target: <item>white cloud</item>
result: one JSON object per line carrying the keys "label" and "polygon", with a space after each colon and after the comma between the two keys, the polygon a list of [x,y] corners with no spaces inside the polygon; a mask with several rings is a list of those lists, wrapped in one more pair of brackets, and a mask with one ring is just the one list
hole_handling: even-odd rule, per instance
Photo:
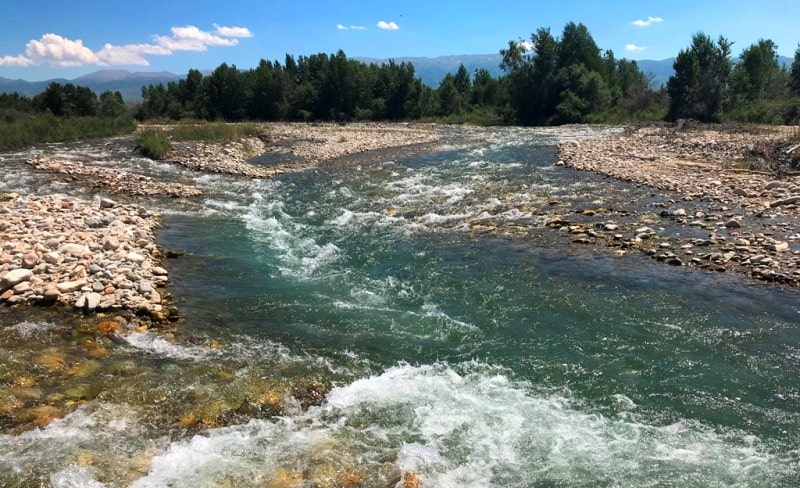
{"label": "white cloud", "polygon": [[207,50],[208,46],[233,46],[238,45],[238,39],[221,37],[202,30],[194,26],[171,27],[172,36],[155,36],[156,45],[171,51],[203,51]]}
{"label": "white cloud", "polygon": [[210,46],[237,46],[240,38],[254,36],[247,27],[227,27],[214,24],[214,33],[202,30],[194,26],[172,27],[170,36],[154,36],[155,44],[131,44],[119,46],[107,43],[97,52],[83,45],[82,40],[72,40],[53,33],[44,34],[39,40],[31,40],[26,45],[25,53],[15,56],[0,56],[0,66],[26,66],[46,64],[57,67],[69,67],[95,64],[103,66],[124,65],[133,65],[148,66],[149,62],[144,55],[170,55],[177,51],[204,51]]}
{"label": "white cloud", "polygon": [[643,46],[638,46],[634,44],[626,44],[625,46],[625,50],[629,52],[638,52],[643,51],[647,49],[647,47]]}
{"label": "white cloud", "polygon": [[531,51],[535,50],[535,45],[531,42],[526,40],[522,40],[518,42],[518,45],[525,51]]}
{"label": "white cloud", "polygon": [[227,26],[220,26],[215,23],[213,25],[217,34],[221,36],[228,37],[249,38],[254,36],[247,27]]}
{"label": "white cloud", "polygon": [[657,17],[648,16],[647,20],[638,19],[632,22],[632,26],[633,25],[641,27],[646,27],[650,26],[654,24],[663,22],[663,18]]}
{"label": "white cloud", "polygon": [[353,25],[346,26],[342,24],[337,24],[337,29],[340,30],[364,30],[368,29],[365,26]]}
{"label": "white cloud", "polygon": [[16,56],[6,56],[0,57],[0,66],[11,66],[20,67],[29,66],[34,64],[34,62],[22,55]]}
{"label": "white cloud", "polygon": [[99,60],[98,64],[105,66],[122,65],[132,65],[149,66],[150,63],[142,56],[146,54],[153,55],[169,55],[173,52],[160,46],[143,44],[116,46],[109,44],[105,44],[103,48],[96,53]]}
{"label": "white cloud", "polygon": [[26,45],[26,51],[27,58],[36,64],[48,64],[59,67],[63,67],[80,66],[86,64],[95,63],[99,60],[96,54],[90,49],[84,46],[81,40],[71,40],[52,33],[46,33],[38,40],[31,40]]}
{"label": "white cloud", "polygon": [[384,30],[392,30],[394,31],[399,30],[399,26],[393,21],[388,22],[388,23],[384,21],[381,21],[377,23],[377,27]]}

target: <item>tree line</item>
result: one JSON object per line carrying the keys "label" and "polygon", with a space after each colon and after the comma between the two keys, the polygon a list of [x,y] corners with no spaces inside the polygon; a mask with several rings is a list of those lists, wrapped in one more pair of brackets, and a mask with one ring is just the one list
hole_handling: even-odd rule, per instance
{"label": "tree line", "polygon": [[674,73],[664,87],[656,88],[634,61],[616,58],[612,50],[601,50],[584,24],[567,23],[558,37],[547,28],[538,28],[527,41],[510,41],[507,48],[501,50],[503,75],[496,78],[483,68],[470,74],[462,64],[456,73],[447,74],[436,88],[423,84],[410,63],[367,64],[347,58],[344,52],[296,57],[287,54],[283,62],[261,60],[256,68],[245,70],[223,63],[207,76],[193,69],[181,80],[142,88],[142,101],[128,110],[118,92],[95,95],[89,88],[51,83],[44,92],[31,99],[17,95],[0,95],[0,114],[7,119],[22,113],[46,113],[58,117],[100,116],[113,117],[135,116],[138,120],[173,119],[281,121],[428,120],[490,124],[553,125],[571,123],[693,119],[704,122],[736,121],[774,123],[794,123],[800,120],[800,45],[791,68],[779,67],[776,43],[763,39],[742,50],[737,63],[732,58],[732,43],[723,37],[714,40],[702,32],[693,35],[690,46],[678,53],[674,63]]}

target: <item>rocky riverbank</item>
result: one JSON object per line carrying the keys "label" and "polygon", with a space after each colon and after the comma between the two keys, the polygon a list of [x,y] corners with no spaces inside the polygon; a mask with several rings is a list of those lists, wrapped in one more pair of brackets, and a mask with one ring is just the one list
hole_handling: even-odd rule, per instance
{"label": "rocky riverbank", "polygon": [[173,182],[163,182],[151,177],[141,175],[118,169],[113,169],[90,165],[77,161],[58,159],[45,155],[40,155],[25,161],[30,165],[38,170],[61,176],[65,182],[74,182],[80,180],[81,184],[87,184],[96,189],[120,194],[141,196],[195,197],[203,194],[203,190],[197,187]]}
{"label": "rocky riverbank", "polygon": [[[578,243],[601,242],[618,249],[619,256],[630,250],[639,250],[668,264],[694,266],[722,271],[734,270],[758,279],[800,285],[800,183],[790,176],[776,179],[780,172],[773,161],[765,160],[765,147],[792,149],[797,133],[790,128],[759,128],[740,130],[705,127],[682,130],[675,127],[661,126],[629,129],[617,136],[567,142],[559,147],[559,164],[651,187],[662,192],[653,194],[652,211],[624,223],[610,220],[604,211],[584,211],[577,217],[554,217],[546,225],[567,231]],[[666,224],[684,229],[680,238],[661,236],[659,227]],[[762,171],[772,167],[773,172]]]}
{"label": "rocky riverbank", "polygon": [[[441,131],[433,126],[420,126],[408,124],[359,123],[346,125],[330,124],[270,123],[263,125],[263,132],[260,137],[250,137],[227,143],[209,143],[194,141],[173,143],[173,148],[164,156],[166,161],[198,171],[236,175],[253,178],[269,178],[288,172],[300,171],[345,156],[373,151],[434,142],[441,138]],[[267,164],[254,164],[250,161],[258,156],[275,162]],[[161,130],[169,126],[160,126]]]}
{"label": "rocky riverbank", "polygon": [[92,202],[68,196],[3,194],[0,203],[0,243],[0,301],[9,305],[22,304],[60,304],[83,313],[106,311],[133,312],[162,322],[175,315],[174,310],[166,306],[161,290],[168,281],[168,271],[159,265],[161,255],[154,241],[161,218],[138,207],[118,204],[107,199]]}

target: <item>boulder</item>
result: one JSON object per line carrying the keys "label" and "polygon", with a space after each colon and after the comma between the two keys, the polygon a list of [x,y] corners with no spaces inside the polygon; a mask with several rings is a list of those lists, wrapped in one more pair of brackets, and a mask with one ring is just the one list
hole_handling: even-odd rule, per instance
{"label": "boulder", "polygon": [[23,268],[8,271],[0,280],[0,291],[4,291],[24,281],[29,281],[34,274],[31,270]]}

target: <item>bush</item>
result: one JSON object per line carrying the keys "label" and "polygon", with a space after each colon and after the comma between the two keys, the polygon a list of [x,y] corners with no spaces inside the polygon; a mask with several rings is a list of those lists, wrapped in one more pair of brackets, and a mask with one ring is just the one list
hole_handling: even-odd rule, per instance
{"label": "bush", "polygon": [[166,134],[162,131],[157,131],[149,130],[147,131],[143,131],[137,138],[135,150],[143,155],[152,159],[162,159],[167,152],[171,149],[171,143]]}

